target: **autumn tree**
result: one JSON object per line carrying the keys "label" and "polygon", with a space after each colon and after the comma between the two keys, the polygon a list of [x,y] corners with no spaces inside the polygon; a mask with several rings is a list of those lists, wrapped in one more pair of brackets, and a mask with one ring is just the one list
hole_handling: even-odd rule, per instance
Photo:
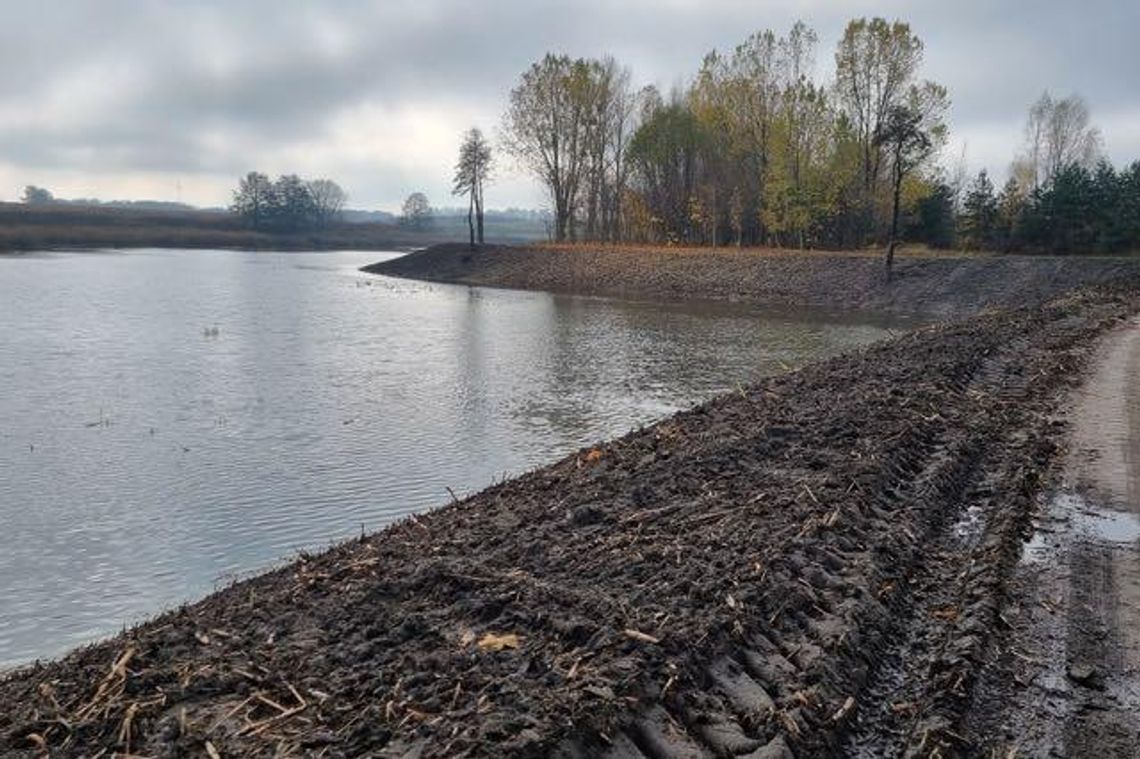
{"label": "autumn tree", "polygon": [[[924,130],[905,126],[915,114],[945,108],[946,90],[932,83],[918,81],[918,74],[923,58],[923,43],[907,24],[901,21],[889,22],[882,18],[862,19],[850,21],[837,48],[835,89],[838,105],[850,124],[860,149],[861,159],[862,206],[867,219],[873,220],[877,201],[885,189],[898,189],[897,171],[889,178],[893,181],[884,183],[883,170],[891,170],[890,162],[901,145],[898,140],[905,132],[915,137]],[[897,209],[891,202],[892,229]],[[916,95],[933,101],[915,103]],[[883,138],[888,132],[894,133],[894,140]],[[888,195],[893,200],[895,191]]]}
{"label": "autumn tree", "polygon": [[702,171],[703,155],[708,145],[707,135],[695,115],[679,102],[657,108],[649,115],[634,136],[629,148],[629,158],[635,183],[642,195],[650,216],[649,222],[655,229],[660,240],[668,242],[692,242],[699,232],[701,216],[694,213],[698,205],[697,191]]}
{"label": "autumn tree", "polygon": [[460,196],[466,195],[468,199],[468,212],[467,216],[470,238],[470,246],[473,250],[477,241],[481,246],[484,242],[484,187],[490,176],[492,165],[492,153],[490,145],[478,128],[471,128],[463,136],[456,165],[453,186],[453,195]]}
{"label": "autumn tree", "polygon": [[576,59],[548,54],[524,73],[511,94],[502,127],[502,146],[522,167],[541,182],[549,195],[554,212],[555,240],[576,239],[581,228],[587,237],[616,239],[619,233],[621,208],[628,171],[625,154],[635,128],[634,119],[638,109],[638,96],[631,90],[629,72],[610,58],[600,60]]}
{"label": "autumn tree", "polygon": [[503,146],[521,165],[541,182],[549,193],[554,212],[555,240],[562,241],[573,236],[573,218],[585,169],[586,132],[589,110],[587,93],[589,74],[586,61],[548,54],[523,74],[519,83],[511,92],[503,126]]}

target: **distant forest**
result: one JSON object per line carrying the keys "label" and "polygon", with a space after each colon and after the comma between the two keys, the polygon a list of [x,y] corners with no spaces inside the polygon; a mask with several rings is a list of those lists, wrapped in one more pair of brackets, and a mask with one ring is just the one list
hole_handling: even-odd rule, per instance
{"label": "distant forest", "polygon": [[875,18],[850,21],[834,53],[834,67],[827,83],[814,79],[817,34],[799,22],[784,36],[761,30],[728,52],[710,51],[688,86],[665,95],[653,87],[633,89],[630,70],[611,58],[591,60],[548,54],[521,75],[503,119],[501,147],[545,186],[553,213],[552,236],[556,239],[844,249],[906,241],[941,248],[1038,252],[1120,252],[1140,249],[1140,161],[1120,170],[1105,161],[1100,136],[1080,95],[1056,99],[1046,93],[1028,109],[1022,152],[1011,158],[1009,181],[997,191],[985,171],[973,178],[941,161],[950,95],[940,84],[921,78],[924,44],[906,23]]}

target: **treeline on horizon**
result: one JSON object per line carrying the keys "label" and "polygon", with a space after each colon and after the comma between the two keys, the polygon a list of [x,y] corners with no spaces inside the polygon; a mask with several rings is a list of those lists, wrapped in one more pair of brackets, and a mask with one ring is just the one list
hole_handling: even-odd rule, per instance
{"label": "treeline on horizon", "polygon": [[920,77],[924,45],[907,23],[876,18],[851,20],[838,44],[830,82],[814,78],[818,35],[801,21],[782,37],[769,30],[753,34],[729,52],[709,52],[689,85],[665,96],[654,87],[633,89],[630,70],[611,58],[592,60],[549,54],[525,71],[511,94],[501,131],[501,147],[546,188],[553,213],[553,239],[847,249],[905,241],[943,248],[1037,252],[1121,252],[1140,249],[1140,161],[1118,171],[1104,159],[1099,132],[1091,124],[1088,107],[1078,95],[1055,99],[1046,93],[1028,111],[1023,151],[1011,159],[1009,182],[996,191],[986,170],[973,179],[939,161],[949,133],[945,119],[951,98],[945,87]]}

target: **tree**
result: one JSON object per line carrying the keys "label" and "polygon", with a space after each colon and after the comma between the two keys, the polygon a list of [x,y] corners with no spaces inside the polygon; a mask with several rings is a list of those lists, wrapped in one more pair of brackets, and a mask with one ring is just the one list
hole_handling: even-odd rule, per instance
{"label": "tree", "polygon": [[260,229],[270,223],[277,205],[276,193],[273,185],[265,174],[257,172],[250,172],[240,180],[239,187],[234,193],[230,208],[232,212],[244,218],[256,229]]}
{"label": "tree", "polygon": [[890,22],[877,17],[870,20],[860,18],[849,22],[836,52],[836,92],[840,104],[852,125],[862,150],[862,178],[866,190],[871,192],[878,179],[882,163],[882,141],[876,139],[885,129],[888,121],[905,100],[908,88],[913,81],[922,60],[923,48],[921,40],[911,32],[909,25],[900,21]]}
{"label": "tree", "polygon": [[1016,158],[1011,172],[1017,177],[1027,192],[1032,192],[1051,180],[1060,171],[1072,164],[1091,168],[1099,158],[1101,140],[1099,130],[1090,124],[1090,114],[1087,104],[1081,96],[1074,94],[1057,101],[1047,91],[1030,107],[1025,128],[1025,146],[1022,153]]}
{"label": "tree", "polygon": [[324,226],[338,219],[346,202],[347,196],[343,189],[334,181],[327,179],[318,179],[307,182],[307,186],[312,200],[315,219],[318,225]]}
{"label": "tree", "polygon": [[891,221],[886,258],[887,277],[889,281],[892,271],[894,254],[898,240],[898,229],[903,181],[916,168],[932,154],[935,144],[934,126],[928,124],[929,117],[912,104],[892,106],[876,138],[877,146],[887,150],[892,169],[893,183]]}
{"label": "tree", "polygon": [[432,209],[426,196],[421,192],[412,192],[403,203],[400,223],[421,232],[431,226],[432,218]]}
{"label": "tree", "polygon": [[688,242],[694,239],[701,213],[693,214],[699,204],[696,194],[702,168],[702,156],[708,144],[707,136],[699,120],[681,104],[676,103],[659,108],[644,121],[633,137],[629,149],[629,158],[635,184],[642,194],[649,213],[650,224],[655,227],[660,239],[671,242]]}
{"label": "tree", "polygon": [[484,242],[484,186],[490,175],[492,164],[492,149],[478,128],[472,128],[465,133],[460,148],[459,156],[455,169],[453,195],[468,197],[468,221],[470,237],[470,247],[474,250],[477,241],[481,246]]}
{"label": "tree", "polygon": [[997,241],[1003,252],[1009,252],[1015,249],[1020,243],[1019,237],[1021,220],[1026,204],[1027,198],[1022,185],[1015,176],[1011,176],[1007,181],[997,199],[998,220],[997,225]]}
{"label": "tree", "polygon": [[917,217],[908,235],[911,239],[922,242],[935,249],[951,249],[956,243],[956,229],[955,190],[952,182],[940,181],[934,184],[929,194],[919,200],[917,204]]}
{"label": "tree", "polygon": [[544,184],[550,195],[555,217],[555,240],[561,241],[573,236],[573,217],[585,168],[588,68],[586,61],[548,54],[522,75],[521,81],[511,92],[503,126],[503,145],[507,152]]}
{"label": "tree", "polygon": [[317,208],[308,184],[295,174],[281,176],[274,184],[273,195],[276,202],[273,211],[273,225],[280,229],[292,231],[308,228],[315,225],[317,220]]}
{"label": "tree", "polygon": [[53,203],[55,199],[52,193],[47,189],[28,184],[24,189],[22,200],[25,204],[33,205]]}
{"label": "tree", "polygon": [[994,247],[999,221],[999,209],[993,186],[986,171],[982,170],[967,191],[962,203],[963,209],[960,225],[961,229],[963,245],[967,250],[982,250]]}
{"label": "tree", "polygon": [[[836,97],[860,148],[862,191],[860,201],[867,219],[873,219],[877,200],[880,196],[882,172],[889,159],[899,157],[898,148],[904,148],[903,153],[918,144],[911,139],[923,134],[933,138],[938,136],[933,129],[918,123],[907,126],[910,117],[905,111],[921,114],[919,123],[946,109],[946,90],[930,81],[918,82],[917,75],[923,56],[923,44],[906,23],[899,21],[891,23],[881,18],[868,19],[862,18],[849,22],[836,52]],[[892,251],[897,219],[897,198],[902,180],[896,170],[889,185],[893,187],[891,209]],[[894,139],[885,139],[888,133],[894,133]]]}

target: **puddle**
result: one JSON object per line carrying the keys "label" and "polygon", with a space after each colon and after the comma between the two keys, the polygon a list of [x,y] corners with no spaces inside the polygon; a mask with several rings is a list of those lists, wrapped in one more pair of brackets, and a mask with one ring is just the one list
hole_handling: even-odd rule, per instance
{"label": "puddle", "polygon": [[1090,535],[1105,542],[1125,544],[1132,544],[1140,540],[1140,516],[1134,513],[1104,510],[1095,510],[1081,513],[1074,515],[1074,528],[1079,532]]}
{"label": "puddle", "polygon": [[1037,563],[1045,560],[1055,553],[1059,540],[1057,536],[1065,533],[1107,544],[1130,546],[1140,541],[1140,514],[1132,512],[1101,507],[1087,497],[1073,491],[1063,491],[1055,494],[1050,502],[1048,524],[1059,525],[1055,528],[1039,528],[1023,546],[1022,562]]}

